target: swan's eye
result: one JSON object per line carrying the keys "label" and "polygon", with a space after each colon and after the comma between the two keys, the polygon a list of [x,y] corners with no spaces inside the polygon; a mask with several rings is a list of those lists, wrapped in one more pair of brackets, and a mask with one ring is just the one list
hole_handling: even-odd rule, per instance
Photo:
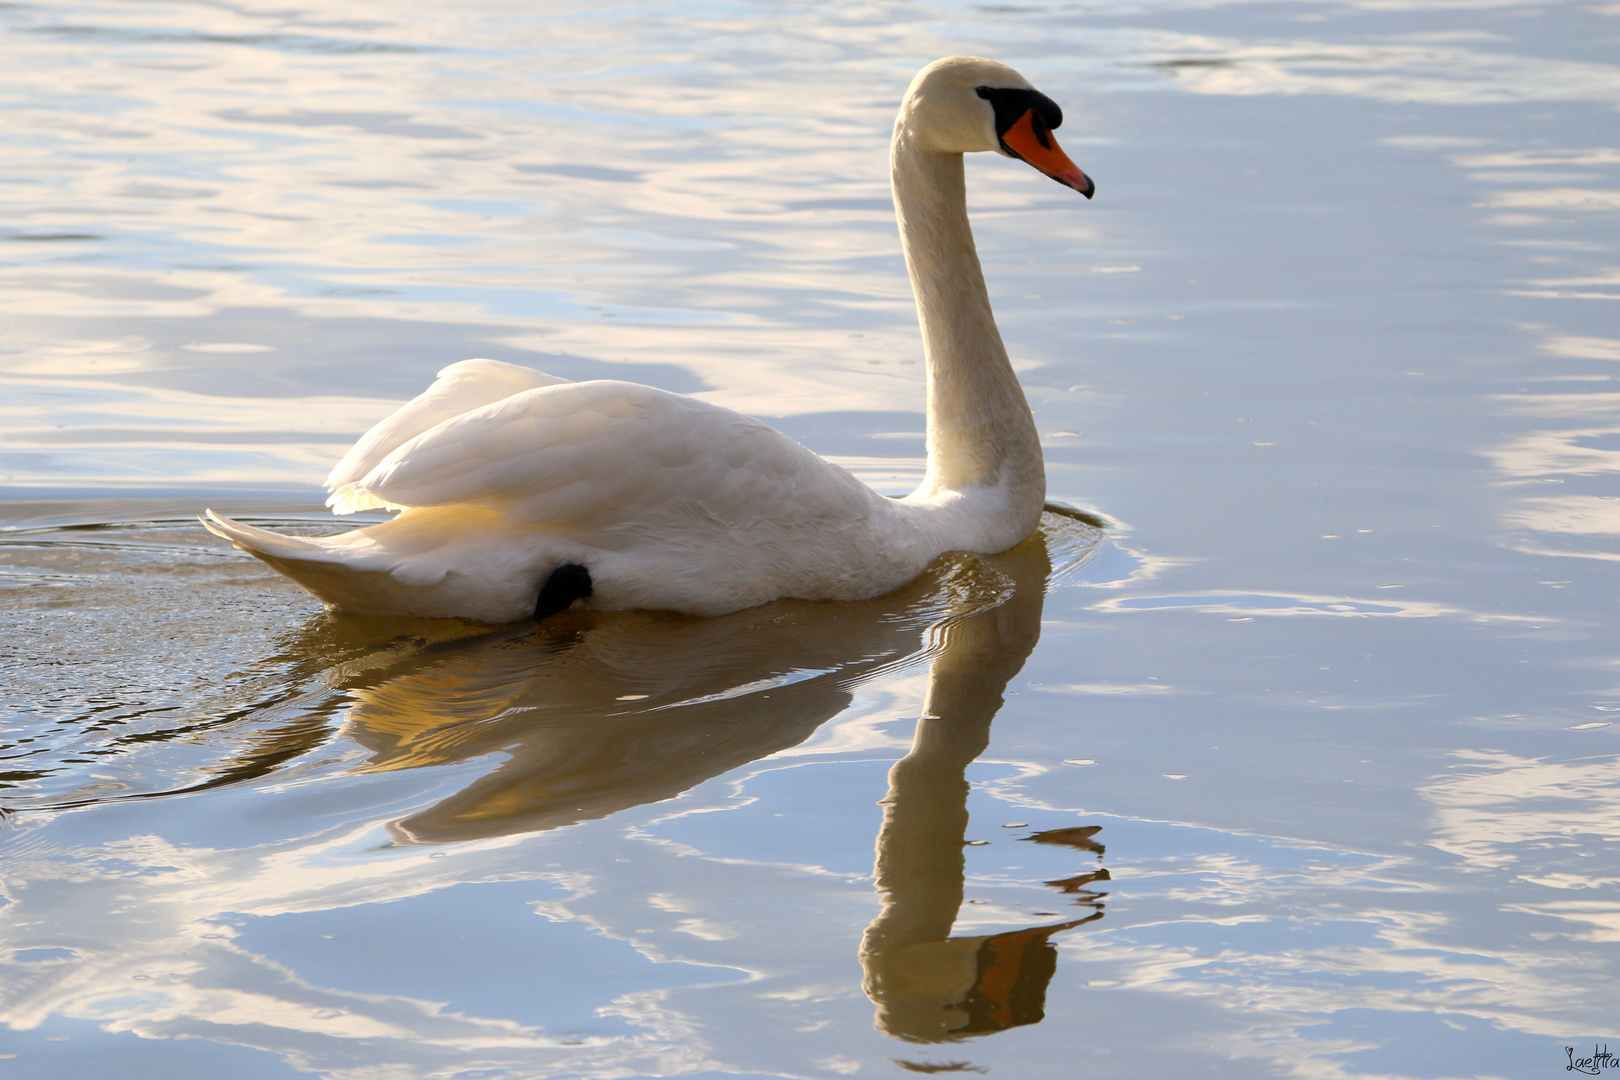
{"label": "swan's eye", "polygon": [[1094,195],[1095,185],[1063,152],[1050,131],[1061,124],[1062,114],[1058,106],[1043,94],[1029,89],[979,87],[976,92],[982,98],[990,102],[994,110],[997,137],[1003,154],[1026,162],[1053,179],[1079,192],[1089,199]]}
{"label": "swan's eye", "polygon": [[1047,96],[1033,89],[980,86],[976,90],[977,95],[991,103],[994,110],[997,136],[1002,137],[1027,113],[1033,110],[1046,129],[1051,130],[1060,127],[1063,119],[1061,108]]}

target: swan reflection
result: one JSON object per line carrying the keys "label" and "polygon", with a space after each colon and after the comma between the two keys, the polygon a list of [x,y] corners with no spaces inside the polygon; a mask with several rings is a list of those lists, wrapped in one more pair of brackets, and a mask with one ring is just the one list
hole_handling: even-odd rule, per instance
{"label": "swan reflection", "polygon": [[[858,685],[889,670],[927,665],[930,686],[911,750],[892,770],[874,873],[883,908],[862,939],[860,956],[881,1031],[913,1041],[941,1041],[1038,1022],[1056,958],[1050,935],[1101,917],[1100,869],[1048,884],[1082,907],[1071,919],[986,936],[950,937],[963,897],[968,765],[984,750],[1007,683],[1021,668],[1039,638],[1043,593],[1054,563],[1071,564],[1088,556],[1099,534],[1085,525],[1048,513],[1042,531],[1004,555],[951,557],[900,591],[867,602],[826,604],[785,601],[709,620],[654,613],[569,613],[525,631],[503,631],[434,644],[355,674],[347,732],[371,752],[363,771],[399,770],[503,755],[505,760],[450,796],[389,825],[399,844],[440,844],[558,828],[677,795],[709,779],[800,743],[852,703]],[[1027,838],[1102,854],[1091,829],[1064,829]]]}

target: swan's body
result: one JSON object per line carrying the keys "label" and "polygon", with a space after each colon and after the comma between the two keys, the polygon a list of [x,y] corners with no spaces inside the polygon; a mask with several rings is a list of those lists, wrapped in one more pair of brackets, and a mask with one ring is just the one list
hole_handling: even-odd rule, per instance
{"label": "swan's body", "polygon": [[902,500],[888,499],[776,430],[732,410],[654,388],[610,380],[576,383],[493,360],[467,360],[442,370],[432,388],[368,432],[327,478],[336,513],[386,506],[403,511],[391,521],[331,537],[299,538],[257,529],[208,512],[207,527],[285,573],[336,610],[359,613],[459,617],[506,623],[532,615],[542,586],[559,567],[585,567],[591,607],[666,609],[713,616],[781,598],[861,600],[903,585],[945,551],[1001,552],[1033,532],[1045,500],[1039,439],[994,322],[966,215],[962,153],[993,149],[1024,159],[1089,196],[1090,184],[1049,137],[1062,115],[1014,71],[993,61],[955,56],[928,66],[912,81],[896,123],[891,167],[901,235],[917,297],[928,365],[928,471],[920,488]]}

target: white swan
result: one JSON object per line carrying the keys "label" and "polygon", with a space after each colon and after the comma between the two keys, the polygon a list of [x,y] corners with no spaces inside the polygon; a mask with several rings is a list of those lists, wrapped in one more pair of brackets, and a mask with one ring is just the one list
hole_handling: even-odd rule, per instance
{"label": "white swan", "polygon": [[1038,436],[995,324],[966,213],[963,153],[992,150],[1018,158],[1090,198],[1094,187],[1051,138],[1062,111],[1010,67],[978,57],[948,57],[924,67],[909,86],[893,131],[891,173],[901,237],[918,304],[928,372],[927,472],[920,488],[900,501],[880,496],[846,471],[757,420],[693,398],[615,380],[573,383],[518,366],[477,358],[452,365],[420,396],[368,432],[330,474],[328,504],[339,514],[382,506],[402,511],[391,521],[330,537],[300,538],[267,531],[206,511],[205,526],[281,571],[336,610],[356,613],[467,618],[498,623],[545,616],[583,598],[599,609],[663,609],[714,616],[783,597],[850,601],[875,596],[909,581],[944,551],[1001,552],[1033,532],[1044,504],[1045,478]]}

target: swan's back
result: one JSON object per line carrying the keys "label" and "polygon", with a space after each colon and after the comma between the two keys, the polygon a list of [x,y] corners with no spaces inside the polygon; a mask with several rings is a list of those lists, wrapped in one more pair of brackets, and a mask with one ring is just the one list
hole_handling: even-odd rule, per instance
{"label": "swan's back", "polygon": [[[906,508],[876,494],[846,471],[761,422],[711,403],[637,384],[608,380],[571,383],[556,379],[452,416],[399,443],[358,479],[344,481],[338,492],[347,505],[401,508],[395,520],[331,538],[296,538],[270,533],[212,514],[205,524],[343,610],[378,614],[461,615],[500,623],[530,614],[539,586],[557,566],[571,563],[589,568],[592,606],[609,609],[660,608],[714,615],[785,596],[809,599],[859,599],[887,591],[915,575],[936,552],[918,552]],[[429,391],[368,433],[369,453],[455,399]]]}
{"label": "swan's back", "polygon": [[525,391],[443,422],[395,449],[355,485],[386,505],[421,507],[469,504],[499,510],[509,522],[542,526],[584,537],[670,539],[665,530],[676,525],[701,532],[847,525],[871,513],[874,495],[850,474],[760,421],[704,401],[633,383],[603,380],[556,384]]}
{"label": "swan's back", "polygon": [[536,370],[489,359],[475,358],[449,365],[437,373],[436,381],[424,392],[367,431],[329,474],[325,486],[332,493],[327,503],[336,513],[344,514],[383,506],[357,489],[355,484],[401,444],[446,420],[529,389],[568,381]]}

